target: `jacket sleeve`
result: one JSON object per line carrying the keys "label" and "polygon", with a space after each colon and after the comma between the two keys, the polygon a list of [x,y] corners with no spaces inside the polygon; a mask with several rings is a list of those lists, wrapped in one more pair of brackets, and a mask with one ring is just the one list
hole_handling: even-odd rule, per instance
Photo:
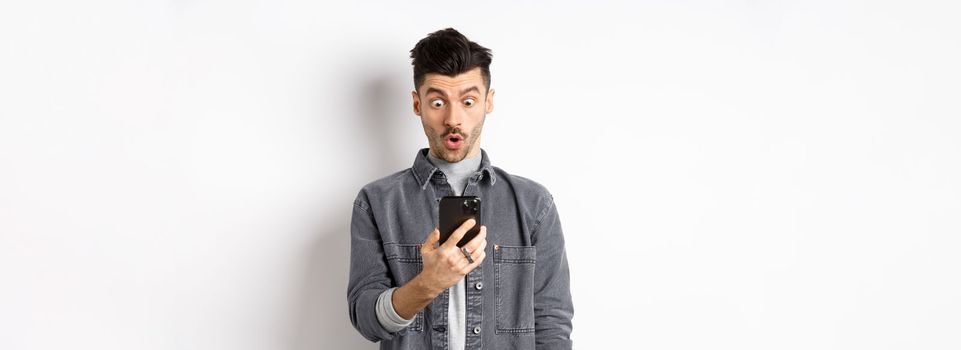
{"label": "jacket sleeve", "polygon": [[373,342],[390,339],[395,335],[382,326],[376,314],[377,298],[385,291],[391,287],[388,268],[379,232],[368,204],[362,192],[354,203],[351,221],[350,260],[348,290],[348,302],[349,314],[352,325],[360,332],[363,337]]}
{"label": "jacket sleeve", "polygon": [[563,234],[557,211],[552,198],[548,194],[548,205],[537,221],[532,232],[532,244],[537,247],[534,281],[534,296],[535,340],[537,349],[572,349],[572,343],[570,336],[572,330],[573,306],[570,290],[570,276]]}

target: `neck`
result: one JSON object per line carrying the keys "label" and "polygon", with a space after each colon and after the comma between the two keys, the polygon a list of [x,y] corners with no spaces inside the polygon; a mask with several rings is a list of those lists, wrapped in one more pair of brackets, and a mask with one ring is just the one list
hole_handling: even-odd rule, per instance
{"label": "neck", "polygon": [[442,172],[446,177],[452,191],[454,195],[462,195],[463,192],[470,176],[478,171],[481,165],[482,157],[477,155],[471,157],[467,157],[460,161],[452,163],[436,157],[432,152],[428,152],[428,160]]}

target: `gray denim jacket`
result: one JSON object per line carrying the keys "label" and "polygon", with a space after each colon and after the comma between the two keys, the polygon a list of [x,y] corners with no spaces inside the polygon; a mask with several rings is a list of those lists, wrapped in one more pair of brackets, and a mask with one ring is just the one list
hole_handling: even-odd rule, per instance
{"label": "gray denim jacket", "polygon": [[[466,275],[467,321],[466,349],[571,349],[573,307],[569,287],[570,277],[561,225],[551,194],[542,186],[528,179],[510,174],[491,165],[486,152],[482,150],[481,169],[468,180],[463,196],[479,196],[482,201],[481,220],[488,233],[487,256],[482,265]],[[440,197],[453,195],[443,173],[427,160],[428,149],[420,149],[412,167],[368,184],[361,189],[354,203],[351,224],[351,250],[348,301],[350,319],[354,327],[367,339],[381,342],[380,349],[447,349],[447,291],[415,316],[414,322],[405,329],[391,334],[378,321],[375,308],[378,296],[386,289],[403,285],[422,270],[422,261],[418,247],[438,224],[438,206]]]}

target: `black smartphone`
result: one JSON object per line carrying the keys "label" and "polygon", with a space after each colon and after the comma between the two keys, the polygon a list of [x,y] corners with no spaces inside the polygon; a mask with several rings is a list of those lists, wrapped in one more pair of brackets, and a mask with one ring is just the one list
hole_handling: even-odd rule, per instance
{"label": "black smartphone", "polygon": [[439,220],[440,242],[442,244],[452,235],[454,231],[466,221],[472,218],[475,220],[475,224],[463,237],[457,244],[458,247],[462,247],[468,242],[479,234],[481,225],[481,200],[475,196],[446,196],[441,199],[439,207]]}

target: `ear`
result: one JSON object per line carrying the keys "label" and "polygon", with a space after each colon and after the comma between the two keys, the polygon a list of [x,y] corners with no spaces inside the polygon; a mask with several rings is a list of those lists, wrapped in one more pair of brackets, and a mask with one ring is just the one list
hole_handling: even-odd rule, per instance
{"label": "ear", "polygon": [[417,91],[412,91],[411,94],[413,102],[413,110],[415,114],[415,115],[419,116],[421,115],[420,108],[420,100]]}
{"label": "ear", "polygon": [[491,89],[488,93],[486,97],[486,113],[490,113],[493,111],[494,103],[494,98],[495,90]]}

